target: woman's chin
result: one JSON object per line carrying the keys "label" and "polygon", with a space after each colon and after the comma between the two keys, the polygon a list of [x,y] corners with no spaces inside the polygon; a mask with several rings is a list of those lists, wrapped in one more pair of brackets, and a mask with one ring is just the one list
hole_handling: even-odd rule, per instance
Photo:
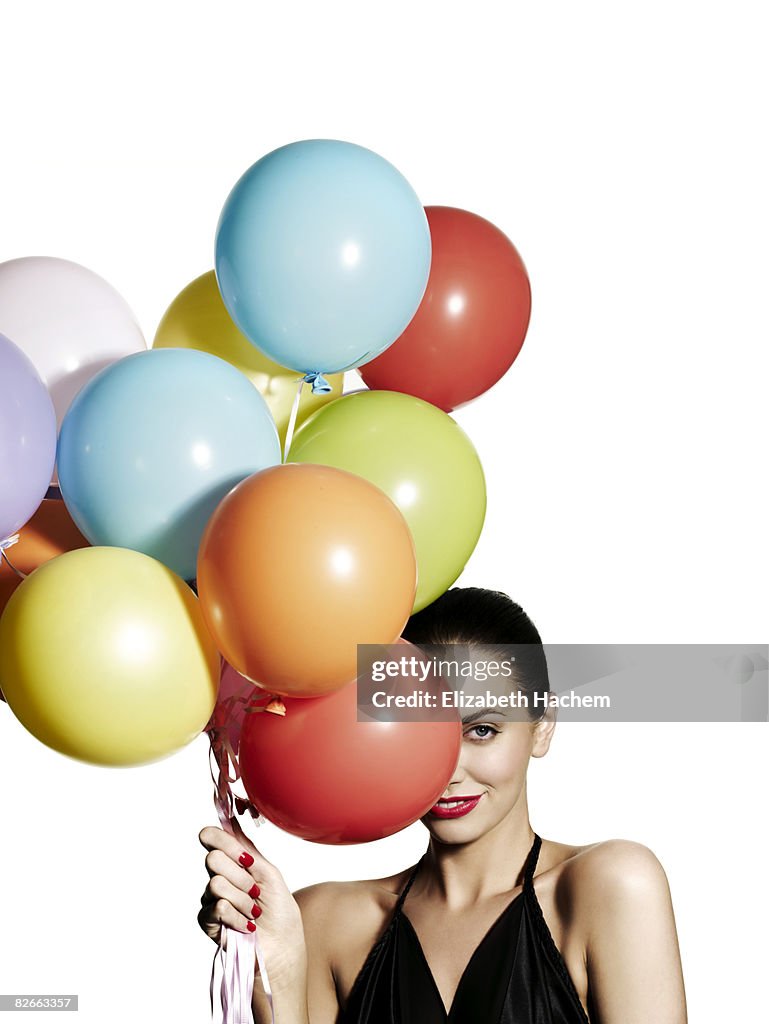
{"label": "woman's chin", "polygon": [[487,822],[470,814],[464,817],[454,818],[440,818],[428,812],[420,820],[434,837],[447,844],[469,842],[484,834],[489,827]]}

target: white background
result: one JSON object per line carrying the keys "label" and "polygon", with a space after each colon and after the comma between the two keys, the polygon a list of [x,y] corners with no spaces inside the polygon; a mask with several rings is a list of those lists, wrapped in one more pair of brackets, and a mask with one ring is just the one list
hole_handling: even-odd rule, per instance
{"label": "white background", "polygon": [[[508,234],[523,255],[533,284],[533,316],[522,354],[501,384],[456,415],[477,446],[488,477],[489,511],[482,538],[460,582],[505,589],[529,611],[547,642],[757,642],[767,640],[767,203],[765,40],[759,3],[657,2],[404,3],[299,2],[6,2],[1,7],[0,259],[51,254],[80,262],[106,277],[133,306],[150,340],[164,309],[182,287],[212,266],[214,228],[227,192],[247,166],[278,145],[304,138],[338,138],[366,145],[395,163],[427,204],[456,205],[486,216]],[[113,771],[81,765],[43,748],[0,706],[0,993],[79,993],[83,1024],[208,1020],[208,979],[213,948],[194,921],[206,877],[197,832],[215,821],[204,736],[163,764]],[[531,823],[543,836],[575,844],[622,836],[650,845],[668,871],[679,928],[692,1022],[758,1019],[765,1009],[767,728],[764,724],[559,726],[551,753],[530,770]],[[420,824],[393,838],[361,848],[324,848],[283,836],[269,825],[252,832],[294,888],[316,880],[388,874],[414,861],[427,842]]]}

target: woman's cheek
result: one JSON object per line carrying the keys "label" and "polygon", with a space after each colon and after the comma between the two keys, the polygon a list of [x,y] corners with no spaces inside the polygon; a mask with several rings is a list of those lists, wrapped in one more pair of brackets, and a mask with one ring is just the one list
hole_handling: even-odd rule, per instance
{"label": "woman's cheek", "polygon": [[512,730],[508,733],[499,735],[496,740],[489,744],[487,749],[479,751],[483,756],[484,763],[483,770],[485,777],[484,781],[498,789],[509,787],[518,790],[524,783],[530,752],[527,736]]}

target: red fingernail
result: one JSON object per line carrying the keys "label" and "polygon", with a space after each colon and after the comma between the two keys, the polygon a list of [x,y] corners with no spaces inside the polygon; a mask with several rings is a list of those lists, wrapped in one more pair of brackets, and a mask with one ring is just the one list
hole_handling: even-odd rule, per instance
{"label": "red fingernail", "polygon": [[248,868],[254,863],[254,859],[249,853],[244,851],[239,857],[239,861],[244,867]]}
{"label": "red fingernail", "polygon": [[253,917],[257,917],[262,913],[261,909],[258,905],[254,904],[251,912]]}
{"label": "red fingernail", "polygon": [[252,899],[256,899],[260,894],[260,890],[257,884],[254,884],[251,888],[248,893]]}
{"label": "red fingernail", "polygon": [[248,923],[247,921],[247,927],[250,932],[254,932],[256,930],[256,926],[253,922],[249,921]]}

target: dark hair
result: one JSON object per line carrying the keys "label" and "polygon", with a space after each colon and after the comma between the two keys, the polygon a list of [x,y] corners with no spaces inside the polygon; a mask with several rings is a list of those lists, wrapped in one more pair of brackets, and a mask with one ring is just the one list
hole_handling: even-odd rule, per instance
{"label": "dark hair", "polygon": [[403,638],[414,644],[481,646],[492,656],[509,657],[510,650],[504,651],[504,645],[516,645],[514,683],[529,699],[529,718],[540,719],[542,710],[534,707],[533,695],[548,693],[550,688],[546,658],[539,632],[525,611],[507,595],[498,591],[474,587],[449,589],[431,604],[411,616],[402,633]]}

